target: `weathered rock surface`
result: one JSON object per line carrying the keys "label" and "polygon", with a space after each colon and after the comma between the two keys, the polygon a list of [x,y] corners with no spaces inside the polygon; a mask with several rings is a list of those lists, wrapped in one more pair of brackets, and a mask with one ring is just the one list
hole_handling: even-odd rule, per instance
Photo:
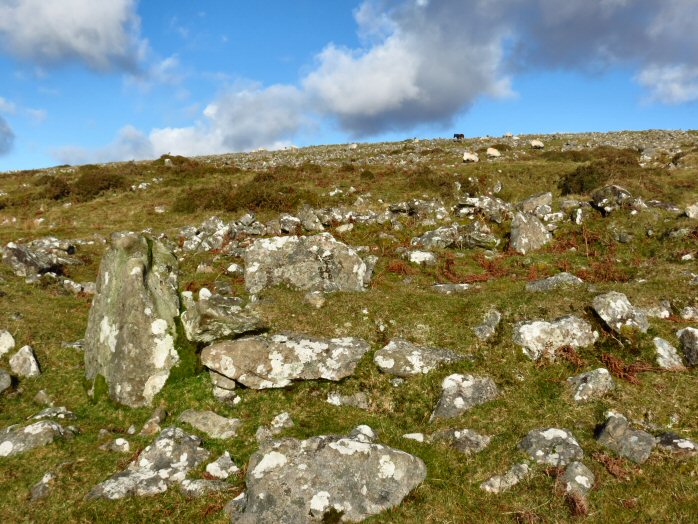
{"label": "weathered rock surface", "polygon": [[492,477],[480,485],[480,489],[490,493],[497,494],[509,490],[530,475],[530,469],[527,463],[521,463],[513,466],[503,475],[497,475]]}
{"label": "weathered rock surface", "polygon": [[597,439],[599,443],[615,452],[619,455],[627,458],[637,463],[644,463],[649,457],[656,443],[655,438],[650,434],[644,431],[631,429],[628,421],[624,416],[614,412],[610,412],[605,423],[598,433]]}
{"label": "weathered rock surface", "polygon": [[610,373],[604,368],[600,368],[566,379],[572,389],[573,399],[578,402],[585,402],[593,399],[600,398],[615,388],[615,384]]}
{"label": "weathered rock surface", "polygon": [[552,240],[552,236],[542,222],[535,216],[527,213],[517,212],[512,221],[510,243],[511,248],[518,253],[525,255],[541,248]]}
{"label": "weathered rock surface", "polygon": [[620,333],[623,328],[636,329],[644,333],[648,330],[649,324],[645,313],[640,309],[632,305],[624,294],[617,292],[611,292],[595,297],[592,302],[592,307],[602,320],[615,332]]}
{"label": "weathered rock surface", "polygon": [[494,336],[500,323],[503,315],[498,311],[494,309],[492,309],[486,313],[481,324],[472,329],[479,340],[485,341]]}
{"label": "weathered rock surface", "polygon": [[15,275],[23,277],[32,277],[50,272],[62,275],[64,266],[81,264],[81,261],[71,256],[75,251],[76,247],[68,242],[62,241],[54,237],[47,237],[22,244],[11,242],[6,245],[3,250],[3,262],[10,266]]}
{"label": "weathered rock surface", "polygon": [[0,395],[7,390],[12,386],[12,381],[11,377],[9,373],[3,369],[0,369]]}
{"label": "weathered rock surface", "polygon": [[655,348],[657,365],[664,369],[684,369],[684,366],[676,348],[667,341],[659,337],[655,337],[653,341]]}
{"label": "weathered rock surface", "polygon": [[11,369],[14,374],[21,378],[32,378],[41,375],[40,367],[35,355],[32,347],[27,345],[18,350],[9,360],[9,364]]}
{"label": "weathered rock surface", "polygon": [[435,230],[426,232],[422,235],[411,240],[411,245],[429,249],[442,249],[451,247],[468,248],[472,248],[481,247],[487,249],[492,249],[499,245],[500,241],[491,231],[487,225],[477,221],[472,223],[464,225],[453,224],[439,228]]}
{"label": "weathered rock surface", "polygon": [[363,291],[365,284],[366,264],[351,247],[337,241],[327,232],[317,235],[305,237],[290,236],[259,239],[245,251],[245,282],[248,292],[253,294],[258,293],[267,287],[283,284],[302,290],[314,290],[326,292],[341,291]]}
{"label": "weathered rock surface", "polygon": [[187,338],[192,341],[200,343],[210,343],[220,339],[232,338],[247,333],[262,330],[267,326],[257,315],[243,308],[241,299],[234,297],[225,297],[218,294],[212,294],[204,287],[199,293],[199,300],[195,301],[191,292],[182,292],[182,300],[186,309],[181,316],[182,322]]}
{"label": "weathered rock surface", "polygon": [[537,463],[555,466],[565,466],[571,462],[581,460],[584,455],[583,451],[571,432],[565,429],[551,428],[546,429],[536,429],[529,432],[519,445],[520,449],[527,453]]}
{"label": "weathered rock surface", "polygon": [[233,461],[228,450],[219,457],[215,461],[208,464],[205,469],[206,473],[215,478],[220,480],[224,480],[237,473],[240,471]]}
{"label": "weathered rock surface", "polygon": [[520,210],[526,213],[538,215],[538,211],[543,207],[547,207],[549,213],[551,210],[553,196],[551,192],[545,192],[543,193],[539,193],[531,196],[522,201],[518,206]]}
{"label": "weathered rock surface", "polygon": [[468,216],[481,215],[487,220],[500,224],[505,220],[512,216],[513,206],[509,203],[496,197],[484,196],[479,196],[475,197],[469,197],[461,198],[457,204],[459,216]]}
{"label": "weathered rock surface", "polygon": [[689,367],[694,367],[698,366],[698,329],[690,327],[677,331],[676,334],[680,341]]}
{"label": "weathered rock surface", "polygon": [[448,429],[434,432],[429,438],[429,442],[435,442],[444,443],[453,448],[467,455],[478,453],[486,448],[489,444],[491,440],[490,436],[479,434],[471,429]]}
{"label": "weathered rock surface", "polygon": [[693,454],[698,453],[698,443],[688,439],[683,438],[675,433],[667,432],[658,436],[656,440],[657,444],[661,449],[675,453],[688,454]]}
{"label": "weathered rock surface", "polygon": [[13,350],[15,346],[15,342],[14,338],[11,333],[5,330],[0,330],[0,358]]}
{"label": "weathered rock surface", "polygon": [[570,463],[566,468],[564,474],[560,477],[566,493],[576,493],[583,496],[587,495],[594,485],[595,481],[595,477],[592,471],[582,463],[576,461]]}
{"label": "weathered rock surface", "polygon": [[208,451],[200,447],[201,441],[198,437],[188,434],[179,428],[173,427],[163,430],[153,443],[146,447],[134,461],[129,464],[127,468],[94,487],[87,495],[86,499],[106,499],[115,500],[130,496],[138,496],[153,495],[167,491],[171,484],[182,482],[190,470],[196,467],[207,459],[209,455]]}
{"label": "weathered rock surface", "polygon": [[429,266],[433,266],[436,265],[438,260],[436,255],[432,252],[424,251],[412,250],[414,251],[407,251],[405,254],[406,259],[410,262],[414,264]]}
{"label": "weathered rock surface", "polygon": [[374,362],[385,373],[405,378],[428,373],[441,365],[461,361],[464,357],[450,350],[416,345],[403,339],[393,339],[384,347],[376,352],[374,356]]}
{"label": "weathered rock surface", "polygon": [[442,394],[432,415],[431,420],[439,418],[452,418],[460,415],[473,407],[495,399],[499,395],[499,391],[493,380],[488,377],[478,377],[471,375],[451,374],[442,381]]}
{"label": "weathered rock surface", "polygon": [[608,185],[594,191],[591,195],[592,199],[591,203],[593,207],[597,209],[606,215],[619,208],[624,205],[629,204],[632,199],[632,195],[622,187],[614,185]]}
{"label": "weathered rock surface", "polygon": [[194,479],[196,480],[186,479],[180,483],[180,490],[182,494],[189,498],[197,498],[202,497],[211,493],[225,491],[233,487],[228,483],[220,480]]}
{"label": "weathered rock surface", "polygon": [[570,287],[582,285],[584,282],[579,278],[567,272],[563,272],[556,275],[543,279],[527,283],[526,290],[530,292],[546,292],[565,287]]}
{"label": "weathered rock surface", "polygon": [[211,411],[201,411],[189,409],[181,413],[179,417],[179,421],[187,424],[215,439],[227,439],[236,436],[237,431],[241,425],[241,421],[237,419],[226,418]]}
{"label": "weathered rock surface", "polygon": [[572,316],[568,316],[556,320],[552,322],[540,321],[519,324],[514,328],[513,337],[514,343],[523,347],[524,354],[533,360],[537,360],[545,354],[553,354],[555,350],[563,346],[569,346],[576,348],[589,346],[594,344],[598,337],[598,333],[594,331],[589,323],[582,319]]}
{"label": "weathered rock surface", "polygon": [[175,320],[179,313],[179,301],[177,293],[177,261],[173,253],[160,242],[135,233],[114,233],[111,243],[101,262],[96,294],[91,307],[85,338],[85,366],[87,379],[94,382],[98,376],[104,377],[112,400],[131,407],[138,407],[150,404],[154,396],[162,389],[172,369],[180,360],[175,348],[176,332]]}
{"label": "weathered rock surface", "polygon": [[57,439],[72,436],[72,431],[53,421],[44,420],[22,427],[16,425],[6,428],[0,432],[0,457],[5,457],[12,456],[40,447],[50,444]]}
{"label": "weathered rock surface", "polygon": [[359,360],[370,348],[369,344],[361,339],[351,338],[320,339],[292,334],[278,334],[270,336],[257,336],[221,342],[208,347],[202,352],[201,361],[206,367],[243,385],[255,389],[278,388],[288,386],[293,380],[308,380],[321,379],[337,381],[352,374]]}
{"label": "weathered rock surface", "polygon": [[426,467],[420,459],[401,451],[373,443],[373,430],[361,425],[348,436],[320,436],[301,441],[289,438],[270,443],[252,456],[248,464],[246,480],[247,490],[245,497],[239,501],[232,520],[241,524],[276,524],[280,522],[321,522],[330,515],[341,516],[343,521],[357,522],[398,505],[408,493],[418,486],[426,477]]}

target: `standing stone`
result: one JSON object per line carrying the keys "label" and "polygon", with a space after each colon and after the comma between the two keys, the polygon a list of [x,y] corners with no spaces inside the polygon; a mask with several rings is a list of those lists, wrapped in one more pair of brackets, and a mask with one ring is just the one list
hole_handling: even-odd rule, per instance
{"label": "standing stone", "polygon": [[5,330],[0,330],[0,359],[6,354],[13,350],[15,346],[15,341],[13,337],[9,332]]}
{"label": "standing stone", "polygon": [[27,345],[23,347],[9,359],[10,368],[14,374],[22,378],[31,378],[39,376],[41,372],[40,368],[32,347]]}
{"label": "standing stone", "polygon": [[694,367],[698,366],[698,329],[690,327],[678,331],[676,334],[682,345],[687,362],[689,367]]}
{"label": "standing stone", "polygon": [[608,370],[604,368],[600,368],[566,379],[572,389],[573,399],[578,402],[584,402],[593,399],[602,397],[607,393],[615,388],[615,384]]}
{"label": "standing stone", "polygon": [[576,348],[589,346],[595,344],[599,334],[593,330],[591,325],[584,320],[573,316],[567,316],[551,322],[539,321],[518,324],[514,329],[513,338],[514,343],[523,347],[524,354],[533,360],[537,360],[545,354],[553,355],[558,348],[565,346]]}
{"label": "standing stone", "polygon": [[609,412],[605,423],[598,435],[597,439],[600,444],[614,451],[620,455],[640,464],[645,462],[649,457],[652,450],[656,446],[656,441],[654,437],[648,433],[640,430],[634,430],[629,427],[628,421],[624,416],[614,412]]}
{"label": "standing stone", "polygon": [[85,339],[85,366],[87,379],[94,382],[99,375],[105,379],[112,400],[134,408],[149,405],[168,379],[171,370],[180,360],[175,348],[176,332],[175,320],[179,314],[179,301],[177,293],[177,260],[172,252],[160,242],[135,233],[115,233],[101,263],[97,285],[97,293],[91,307]]}
{"label": "standing stone", "polygon": [[517,212],[512,221],[511,228],[510,246],[518,253],[524,255],[541,248],[552,240],[552,236],[542,222],[535,216],[527,213]]}
{"label": "standing stone", "polygon": [[471,408],[495,399],[499,396],[499,391],[493,380],[488,377],[477,377],[470,375],[451,374],[442,381],[442,395],[431,417],[432,421],[438,418],[452,418],[460,415]]}
{"label": "standing stone", "polygon": [[647,332],[649,325],[646,314],[641,310],[632,305],[624,294],[617,292],[611,292],[595,297],[592,302],[592,307],[602,320],[614,331],[620,334],[623,328],[637,329],[643,333]]}
{"label": "standing stone", "polygon": [[573,461],[581,460],[584,455],[583,450],[574,437],[567,429],[550,428],[548,429],[538,429],[530,431],[524,439],[520,442],[519,448],[527,453],[537,463],[555,466],[564,466]]}
{"label": "standing stone", "polygon": [[428,373],[441,365],[462,361],[464,357],[450,350],[415,345],[403,339],[393,339],[384,347],[375,353],[374,362],[383,372],[405,378]]}

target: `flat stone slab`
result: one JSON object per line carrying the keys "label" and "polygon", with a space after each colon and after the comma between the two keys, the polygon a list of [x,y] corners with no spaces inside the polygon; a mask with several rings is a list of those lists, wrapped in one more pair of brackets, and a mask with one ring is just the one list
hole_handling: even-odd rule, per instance
{"label": "flat stone slab", "polygon": [[550,322],[544,321],[537,321],[521,323],[514,327],[513,338],[514,343],[523,347],[524,354],[533,360],[537,360],[545,354],[553,354],[559,347],[570,346],[574,348],[592,346],[598,338],[598,333],[594,331],[590,323],[575,316],[567,316]]}
{"label": "flat stone slab", "polygon": [[530,282],[526,284],[526,290],[530,292],[548,292],[557,289],[578,286],[585,284],[583,280],[567,272],[563,272],[556,275],[543,279]]}
{"label": "flat stone slab", "polygon": [[72,431],[53,421],[47,420],[43,420],[23,427],[16,425],[6,428],[0,432],[0,457],[7,457],[16,455],[36,448],[45,446],[52,443],[57,439],[64,438],[72,435]]}
{"label": "flat stone slab", "polygon": [[255,389],[280,388],[287,386],[295,380],[312,380],[321,379],[337,381],[351,375],[362,356],[370,349],[369,344],[361,339],[348,337],[344,338],[322,339],[292,334],[279,334],[268,336],[257,336],[221,342],[208,347],[202,352],[201,361],[206,367],[247,387]]}
{"label": "flat stone slab", "polygon": [[465,357],[450,350],[416,345],[406,340],[397,338],[392,340],[384,347],[376,352],[374,356],[374,361],[381,371],[396,376],[405,378],[429,373],[441,365],[462,361]]}
{"label": "flat stone slab", "polygon": [[580,460],[584,457],[584,452],[571,432],[565,429],[551,428],[546,429],[536,429],[529,432],[519,445],[519,448],[528,454],[537,463],[555,466],[565,466],[571,462]]}
{"label": "flat stone slab", "polygon": [[493,380],[488,377],[478,377],[471,375],[451,374],[442,381],[442,393],[437,405],[431,417],[432,421],[438,418],[451,418],[456,417],[476,406],[493,400],[499,396],[499,391]]}

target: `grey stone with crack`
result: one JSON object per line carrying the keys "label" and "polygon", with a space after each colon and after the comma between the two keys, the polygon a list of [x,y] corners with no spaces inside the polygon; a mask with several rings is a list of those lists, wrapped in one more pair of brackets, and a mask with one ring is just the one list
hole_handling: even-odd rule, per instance
{"label": "grey stone with crack", "polygon": [[136,233],[114,233],[111,238],[111,244],[101,262],[97,284],[97,293],[91,306],[85,338],[85,362],[86,378],[93,382],[100,376],[105,378],[111,400],[132,407],[148,406],[165,384],[171,371],[180,361],[175,345],[177,334],[175,320],[179,315],[179,300],[177,292],[177,260],[172,252],[161,242]]}
{"label": "grey stone with crack", "polygon": [[513,340],[515,344],[523,347],[524,354],[533,360],[537,360],[545,354],[553,354],[559,347],[570,346],[574,348],[586,347],[594,344],[598,338],[598,333],[593,330],[591,324],[584,320],[574,316],[567,316],[550,322],[544,321],[537,321],[521,323],[515,326],[513,333]]}
{"label": "grey stone with crack", "polygon": [[444,443],[462,453],[468,455],[478,453],[486,448],[489,444],[491,440],[490,436],[480,434],[470,429],[446,429],[435,432],[428,437],[429,442],[433,442]]}
{"label": "grey stone with crack", "polygon": [[615,388],[615,384],[611,375],[606,368],[599,368],[567,379],[567,381],[570,385],[572,390],[573,399],[578,402],[585,402],[594,399],[600,398]]}
{"label": "grey stone with crack", "polygon": [[624,416],[614,412],[607,413],[607,420],[598,433],[597,439],[599,443],[615,452],[619,455],[637,463],[644,463],[649,457],[656,444],[655,437],[644,431],[631,429],[628,421]]}
{"label": "grey stone with crack", "polygon": [[605,294],[596,296],[592,302],[592,307],[602,320],[616,333],[621,333],[622,328],[636,329],[643,333],[647,332],[649,325],[646,315],[642,310],[633,306],[624,294],[617,292],[610,292]]}
{"label": "grey stone with crack", "polygon": [[201,356],[202,363],[208,368],[247,387],[255,389],[278,388],[288,386],[293,380],[308,380],[321,379],[337,381],[353,374],[359,360],[370,348],[368,343],[360,339],[351,337],[330,339],[321,339],[293,334],[279,334],[268,336],[258,336],[217,343],[204,349]]}
{"label": "grey stone with crack", "polygon": [[577,286],[584,284],[583,280],[567,272],[562,272],[553,276],[543,279],[530,282],[526,284],[526,290],[530,292],[546,292],[561,288]]}
{"label": "grey stone with crack", "polygon": [[537,250],[547,244],[552,240],[552,236],[543,223],[535,216],[527,213],[517,212],[512,220],[511,229],[510,245],[513,250],[520,254],[527,254]]}
{"label": "grey stone with crack", "polygon": [[89,500],[98,499],[116,500],[130,496],[140,496],[153,495],[165,492],[172,484],[182,482],[189,471],[205,461],[209,455],[208,451],[200,447],[201,441],[198,437],[188,434],[179,428],[172,427],[163,430],[153,443],[146,447],[133,462],[129,464],[125,470],[116,474],[93,488],[85,498]]}
{"label": "grey stone with crack", "polygon": [[280,522],[321,522],[325,519],[334,517],[349,522],[357,522],[396,506],[426,478],[426,467],[420,459],[404,452],[373,442],[375,435],[369,426],[359,426],[347,436],[318,436],[302,441],[290,438],[271,442],[264,446],[250,458],[246,478],[247,493],[235,502],[233,509],[233,521],[242,524],[276,524]]}
{"label": "grey stone with crack", "polygon": [[519,445],[519,448],[528,454],[537,463],[555,466],[565,466],[571,462],[580,460],[584,457],[584,452],[572,433],[565,429],[553,428],[536,429],[529,432]]}
{"label": "grey stone with crack", "polygon": [[493,380],[488,377],[478,377],[471,375],[451,374],[442,381],[442,394],[431,417],[432,421],[439,418],[453,418],[476,406],[493,400],[499,396],[499,391]]}
{"label": "grey stone with crack", "polygon": [[376,352],[374,356],[374,361],[381,371],[396,376],[405,378],[425,374],[442,365],[462,361],[465,357],[450,350],[416,345],[403,339],[396,338],[391,340],[386,346]]}
{"label": "grey stone with crack", "polygon": [[201,411],[189,409],[181,413],[178,420],[187,424],[215,439],[227,439],[236,436],[237,431],[241,425],[241,421],[237,419],[226,418],[211,411]]}
{"label": "grey stone with crack", "polygon": [[22,427],[16,425],[10,426],[0,431],[0,457],[7,457],[16,455],[36,448],[45,446],[52,443],[57,439],[64,438],[72,436],[73,432],[71,428],[65,428],[56,422],[48,420],[44,420]]}

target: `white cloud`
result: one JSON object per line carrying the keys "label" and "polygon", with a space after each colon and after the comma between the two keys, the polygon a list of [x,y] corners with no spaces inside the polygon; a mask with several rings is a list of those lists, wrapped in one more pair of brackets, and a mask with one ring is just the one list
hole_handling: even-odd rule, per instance
{"label": "white cloud", "polygon": [[16,112],[16,105],[12,102],[2,97],[0,97],[0,113],[13,114]]}
{"label": "white cloud", "polygon": [[143,91],[149,91],[156,84],[175,86],[181,84],[185,77],[185,75],[182,71],[180,60],[177,55],[173,55],[164,59],[151,63],[146,70],[134,72],[125,76],[125,83],[130,86],[134,86]]}
{"label": "white cloud", "polygon": [[114,69],[135,70],[140,59],[148,44],[139,37],[140,21],[136,13],[136,0],[110,0],[106,1],[84,0],[1,0],[0,5],[0,46],[10,53],[23,59],[49,66],[75,61],[83,62],[91,68],[102,71]]}
{"label": "white cloud", "polygon": [[0,156],[6,154],[10,152],[14,144],[15,135],[7,122],[0,116]]}
{"label": "white cloud", "polygon": [[698,101],[698,67],[691,67],[683,65],[670,65],[668,66],[650,66],[643,70],[637,77],[638,82],[650,90],[650,98],[668,104],[679,104]]}

